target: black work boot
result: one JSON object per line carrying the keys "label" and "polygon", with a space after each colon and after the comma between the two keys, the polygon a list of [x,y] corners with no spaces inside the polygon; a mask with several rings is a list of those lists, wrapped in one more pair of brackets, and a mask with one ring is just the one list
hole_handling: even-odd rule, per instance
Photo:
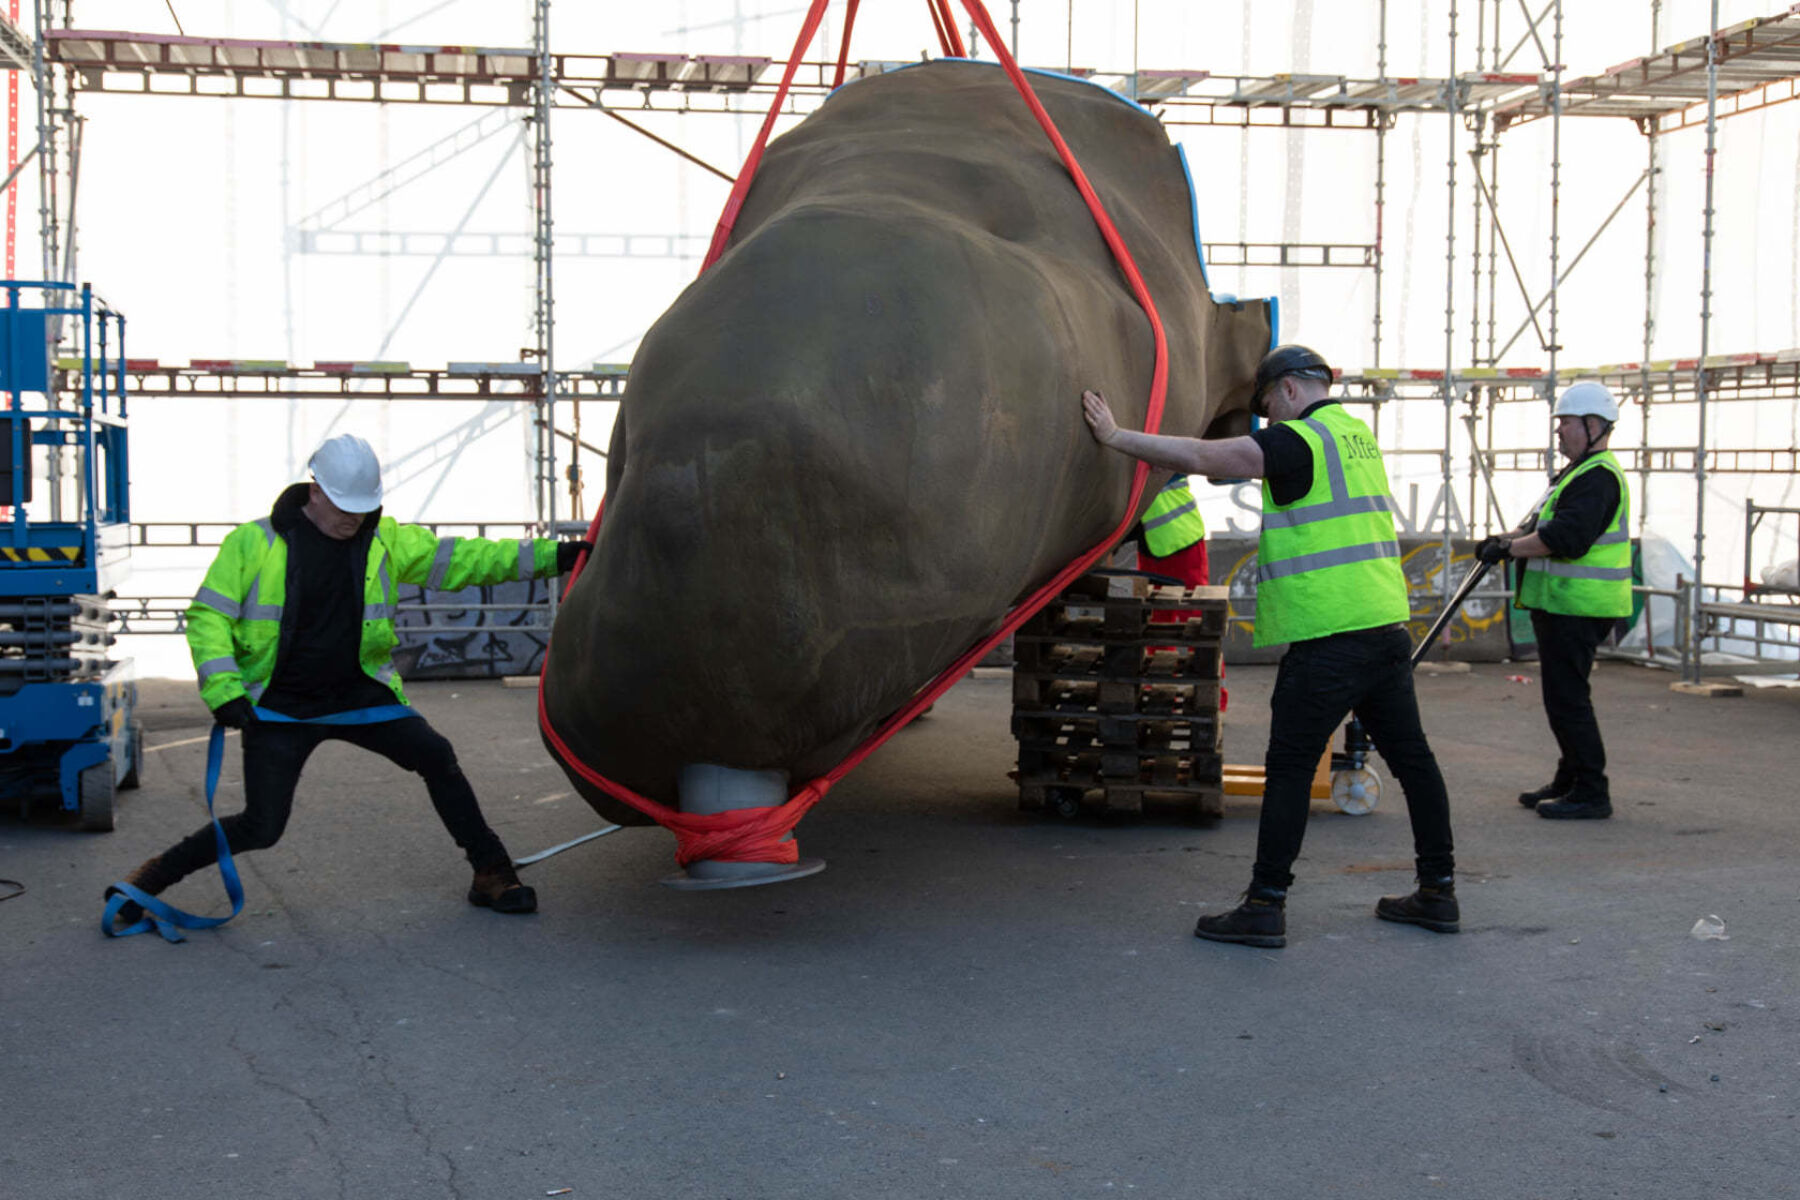
{"label": "black work boot", "polygon": [[1565,796],[1557,800],[1538,804],[1536,811],[1540,817],[1562,820],[1577,819],[1605,819],[1613,815],[1609,795],[1605,792],[1586,787],[1576,786]]}
{"label": "black work boot", "polygon": [[[124,877],[123,881],[150,895],[158,895],[179,880],[180,876],[176,874],[165,865],[161,856],[156,856],[146,860]],[[118,921],[128,925],[135,924],[145,917],[144,909],[136,901],[127,899],[117,914]],[[102,897],[109,900],[114,894],[124,894],[109,884]]]}
{"label": "black work boot", "polygon": [[503,859],[475,868],[473,880],[467,898],[471,904],[492,909],[499,913],[520,914],[536,912],[537,906],[535,890],[521,882],[510,860]]}
{"label": "black work boot", "polygon": [[1560,800],[1568,794],[1570,784],[1553,782],[1533,790],[1520,793],[1518,797],[1519,803],[1528,808],[1535,808],[1540,802]]}
{"label": "black work boot", "polygon": [[1453,875],[1433,879],[1419,878],[1417,890],[1406,896],[1384,896],[1379,899],[1375,910],[1378,917],[1385,920],[1417,925],[1439,933],[1455,933],[1460,931],[1460,912],[1454,889]]}
{"label": "black work boot", "polygon": [[1574,785],[1573,777],[1560,759],[1551,782],[1534,790],[1520,793],[1518,797],[1519,803],[1528,808],[1535,808],[1540,802],[1561,800],[1571,791]]}
{"label": "black work boot", "polygon": [[1230,912],[1198,918],[1195,928],[1195,936],[1203,939],[1266,948],[1280,948],[1285,946],[1285,908],[1286,890],[1253,884],[1244,894],[1240,906]]}

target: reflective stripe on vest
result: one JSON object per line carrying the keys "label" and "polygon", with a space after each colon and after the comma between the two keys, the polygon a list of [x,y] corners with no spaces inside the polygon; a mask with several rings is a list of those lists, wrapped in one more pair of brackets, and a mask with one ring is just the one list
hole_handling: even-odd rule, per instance
{"label": "reflective stripe on vest", "polygon": [[363,614],[363,621],[394,620],[397,616],[398,605],[394,600],[394,593],[388,568],[388,556],[383,552],[377,571],[377,583],[383,600],[376,602],[369,602],[365,599]]}
{"label": "reflective stripe on vest", "polygon": [[1259,565],[1259,582],[1285,578],[1302,572],[1386,558],[1398,558],[1400,553],[1397,541],[1367,543],[1297,555],[1270,565]]}
{"label": "reflective stripe on vest", "polygon": [[1370,429],[1335,402],[1287,425],[1307,443],[1312,456],[1313,480],[1305,495],[1294,504],[1276,507],[1266,481],[1263,490],[1264,521],[1259,546],[1257,606],[1254,642],[1259,647],[1404,622],[1411,614],[1385,469]]}
{"label": "reflective stripe on vest", "polygon": [[446,578],[451,565],[452,557],[461,538],[454,536],[440,537],[425,586],[432,590],[442,590]]}
{"label": "reflective stripe on vest", "polygon": [[522,581],[533,579],[535,564],[535,539],[518,539],[518,557],[517,578]]}
{"label": "reflective stripe on vest", "polygon": [[225,616],[235,620],[241,616],[242,608],[238,602],[213,589],[202,586],[194,596],[195,602],[211,607]]}
{"label": "reflective stripe on vest", "polygon": [[1200,516],[1186,476],[1176,475],[1160,490],[1140,520],[1146,549],[1153,557],[1167,557],[1199,542],[1206,537],[1204,521]]}
{"label": "reflective stripe on vest", "polygon": [[[282,614],[282,604],[266,605],[260,603],[262,572],[260,567],[252,582],[242,608],[241,617],[246,620],[267,620],[279,622]],[[252,523],[262,531],[267,547],[274,547],[277,537],[270,518],[258,518]]]}
{"label": "reflective stripe on vest", "polygon": [[280,622],[283,606],[279,604],[272,605],[260,603],[260,594],[262,579],[262,574],[260,570],[253,580],[243,607],[242,617],[247,620],[264,620]]}
{"label": "reflective stripe on vest", "polygon": [[1538,511],[1539,526],[1552,521],[1556,502],[1570,482],[1595,469],[1611,471],[1619,487],[1619,504],[1613,521],[1580,558],[1535,557],[1524,560],[1517,598],[1518,606],[1564,615],[1602,617],[1629,617],[1633,608],[1628,486],[1616,458],[1609,452],[1601,452],[1571,471],[1552,491]]}

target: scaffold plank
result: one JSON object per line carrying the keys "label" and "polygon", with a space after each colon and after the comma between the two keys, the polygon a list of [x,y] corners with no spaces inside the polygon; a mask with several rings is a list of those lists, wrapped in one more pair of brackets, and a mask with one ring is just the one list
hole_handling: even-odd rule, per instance
{"label": "scaffold plank", "polygon": [[[1800,2],[1770,17],[1752,18],[1718,31],[1718,35],[1689,39],[1654,54],[1622,62],[1599,74],[1563,81],[1559,105],[1564,116],[1627,117],[1656,132],[1667,132],[1701,123],[1705,118],[1709,48],[1717,51],[1717,113],[1721,118],[1796,98],[1800,72]],[[1492,111],[1496,130],[1550,116],[1555,98],[1553,83],[1546,79],[1535,94],[1504,100]]]}
{"label": "scaffold plank", "polygon": [[[195,358],[184,365],[163,363],[155,358],[128,358],[124,365],[133,397],[296,398],[357,395],[375,399],[467,399],[495,395],[534,396],[541,387],[542,369],[536,362],[458,361],[439,367],[417,367],[407,362],[319,360],[307,366],[275,360]],[[1737,400],[1800,400],[1800,347],[1776,351],[1708,355],[1703,366],[1697,357],[1559,369],[1559,383],[1594,378],[1634,401],[1648,395],[1655,404],[1693,402],[1703,382],[1709,397]],[[1506,366],[1456,369],[1386,367],[1338,371],[1334,384],[1363,403],[1442,397],[1447,383],[1459,392],[1477,386],[1487,398],[1500,402],[1544,400],[1550,375],[1542,367]],[[627,387],[629,364],[599,363],[557,373],[559,393],[579,398],[618,399]],[[1797,451],[1724,450],[1726,469],[1779,469],[1749,465],[1757,454],[1794,455]],[[81,359],[60,356],[53,364],[65,382],[81,369]],[[119,371],[117,359],[95,363],[97,371]]]}
{"label": "scaffold plank", "polygon": [[32,72],[35,54],[33,39],[25,34],[4,12],[0,12],[0,69]]}
{"label": "scaffold plank", "polygon": [[70,68],[78,91],[376,101],[523,104],[536,72],[536,55],[521,48],[246,40],[94,30],[47,30],[46,55]]}
{"label": "scaffold plank", "polygon": [[[157,359],[135,358],[124,361],[130,398],[297,399],[341,397],[376,400],[460,400],[502,398],[533,399],[542,394],[542,368],[535,362],[480,363],[462,362],[428,368],[395,361],[316,361],[307,367],[274,360],[236,359],[192,359],[185,365],[159,363]],[[618,400],[624,395],[627,369],[613,363],[558,373],[558,395],[583,399]],[[66,357],[55,360],[59,389],[77,387],[82,361]],[[120,369],[117,360],[95,365],[108,372]]]}
{"label": "scaffold plank", "polygon": [[1214,241],[1203,246],[1207,265],[1214,267],[1319,267],[1352,268],[1374,267],[1376,260],[1376,247],[1372,244],[1288,243],[1259,243]]}
{"label": "scaffold plank", "polygon": [[[47,35],[48,57],[71,68],[77,91],[372,102],[526,106],[538,75],[535,55],[521,48],[269,41],[90,30],[52,30]],[[1453,90],[1461,107],[1535,86],[1534,75],[1471,73],[1454,80],[1408,77],[1358,79],[1340,75],[1217,76],[1204,69],[1143,68],[1119,73],[1083,67],[1058,71],[1093,81],[1147,105],[1169,124],[1364,129],[1378,127],[1390,112],[1446,110]],[[553,105],[618,111],[759,114],[765,110],[785,64],[762,56],[622,52],[549,55]],[[816,108],[835,86],[835,62],[800,61],[783,112],[802,116]],[[846,79],[866,78],[912,65],[905,61],[863,60],[846,66]]]}

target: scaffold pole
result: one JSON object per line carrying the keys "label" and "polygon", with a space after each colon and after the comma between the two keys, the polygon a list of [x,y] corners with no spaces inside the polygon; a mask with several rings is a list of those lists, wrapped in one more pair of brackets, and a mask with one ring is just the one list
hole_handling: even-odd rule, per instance
{"label": "scaffold pole", "polygon": [[[1655,326],[1656,215],[1658,163],[1660,147],[1657,123],[1652,121],[1642,124],[1647,143],[1645,252],[1644,275],[1644,315],[1641,360],[1641,442],[1646,447],[1652,445],[1651,432],[1654,396],[1650,367],[1652,361]],[[1640,461],[1640,480],[1637,513],[1640,538],[1647,529],[1650,506],[1650,470],[1649,455],[1645,454]],[[1650,19],[1650,49],[1653,54],[1661,45],[1660,24],[1662,0],[1652,0]]]}
{"label": "scaffold pole", "polygon": [[[532,104],[532,177],[535,224],[534,234],[536,352],[540,369],[541,388],[534,423],[536,516],[542,536],[555,536],[557,486],[555,433],[555,404],[559,385],[555,363],[554,262],[554,225],[552,203],[552,115],[555,85],[549,36],[550,0],[533,0],[533,50],[536,57]],[[556,589],[550,589],[552,620],[555,612]]]}
{"label": "scaffold pole", "polygon": [[1688,659],[1688,683],[1698,684],[1701,676],[1700,657],[1703,636],[1699,608],[1704,576],[1704,522],[1706,501],[1708,429],[1707,359],[1709,352],[1712,288],[1712,254],[1714,235],[1714,197],[1717,133],[1719,0],[1712,0],[1707,53],[1707,103],[1702,246],[1703,250],[1700,325],[1700,352],[1695,368],[1698,430],[1695,459],[1696,493],[1694,579],[1688,593],[1688,631],[1691,644]]}
{"label": "scaffold pole", "polygon": [[1444,605],[1448,608],[1453,592],[1451,584],[1452,529],[1451,506],[1454,497],[1453,448],[1456,362],[1454,313],[1457,152],[1456,140],[1460,107],[1456,66],[1456,53],[1458,8],[1455,0],[1451,0],[1448,19],[1449,58],[1447,68],[1445,108],[1447,140],[1446,175],[1447,192],[1446,227],[1445,332],[1443,394],[1443,438],[1442,475],[1444,526],[1442,539],[1440,581]]}

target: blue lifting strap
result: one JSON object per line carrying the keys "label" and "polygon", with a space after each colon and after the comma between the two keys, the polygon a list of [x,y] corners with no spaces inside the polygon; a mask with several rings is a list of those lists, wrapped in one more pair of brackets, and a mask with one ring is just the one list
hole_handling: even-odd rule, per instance
{"label": "blue lifting strap", "polygon": [[[108,937],[124,937],[155,930],[170,944],[186,941],[180,930],[206,929],[224,925],[243,909],[245,895],[226,836],[213,810],[215,794],[223,763],[225,726],[215,723],[209,737],[206,776],[206,800],[218,851],[217,861],[228,898],[233,906],[230,914],[220,917],[204,917],[186,912],[129,883],[119,880],[108,888],[101,929]],[[344,725],[371,724],[418,716],[410,706],[393,704],[338,713],[302,720],[260,708],[255,710],[257,720],[278,723]],[[124,928],[116,928],[117,914],[127,902],[136,902],[146,915],[136,923]]]}

